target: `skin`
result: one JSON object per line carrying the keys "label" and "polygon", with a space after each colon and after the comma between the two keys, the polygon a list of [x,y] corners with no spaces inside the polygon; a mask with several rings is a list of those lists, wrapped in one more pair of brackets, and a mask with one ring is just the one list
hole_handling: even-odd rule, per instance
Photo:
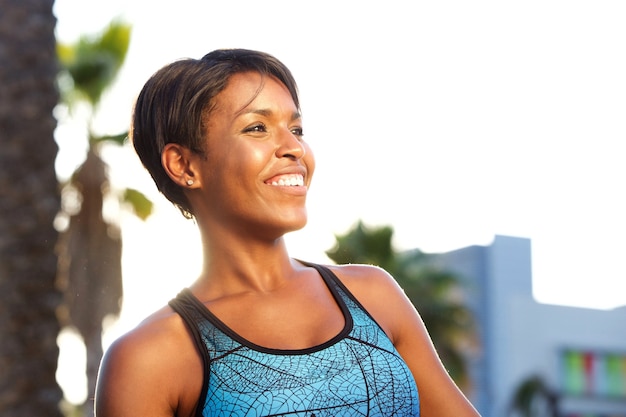
{"label": "skin", "polygon": [[[307,220],[305,201],[315,166],[313,155],[302,137],[302,120],[286,88],[278,80],[255,73],[243,73],[232,76],[227,86],[216,98],[216,108],[209,117],[206,156],[198,155],[177,144],[169,144],[163,152],[162,162],[171,178],[185,189],[201,233],[204,251],[203,271],[190,290],[219,318],[240,335],[258,345],[279,349],[303,349],[324,343],[343,330],[344,317],[328,289],[316,271],[290,258],[283,237],[285,233],[302,228]],[[114,343],[107,352],[101,366],[96,397],[97,417],[152,416],[193,416],[203,383],[202,361],[181,318],[168,307],[164,307]],[[392,277],[379,268],[360,265],[330,267],[383,328],[407,363],[419,387],[422,417],[460,417],[479,416],[449,377],[437,356],[419,315]],[[278,175],[303,175],[303,186],[271,186]],[[186,242],[172,242],[173,250],[179,250]]]}

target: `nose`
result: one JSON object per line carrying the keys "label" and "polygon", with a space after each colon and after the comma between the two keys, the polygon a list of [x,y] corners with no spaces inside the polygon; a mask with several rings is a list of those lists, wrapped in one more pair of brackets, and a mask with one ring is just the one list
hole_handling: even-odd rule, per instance
{"label": "nose", "polygon": [[294,160],[298,160],[302,158],[306,153],[306,149],[303,143],[302,144],[302,139],[289,130],[288,129],[281,133],[279,140],[279,145],[276,152],[276,156],[280,158],[289,158]]}

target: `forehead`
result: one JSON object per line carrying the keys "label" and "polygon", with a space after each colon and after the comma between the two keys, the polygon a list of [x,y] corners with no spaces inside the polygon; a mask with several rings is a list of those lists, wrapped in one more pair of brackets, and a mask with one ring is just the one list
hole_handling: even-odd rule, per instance
{"label": "forehead", "polygon": [[226,86],[215,98],[214,105],[214,110],[235,113],[239,113],[253,105],[266,106],[269,108],[276,106],[288,106],[295,109],[296,106],[290,93],[286,86],[276,78],[269,75],[264,75],[257,72],[244,72],[235,74],[230,77]]}

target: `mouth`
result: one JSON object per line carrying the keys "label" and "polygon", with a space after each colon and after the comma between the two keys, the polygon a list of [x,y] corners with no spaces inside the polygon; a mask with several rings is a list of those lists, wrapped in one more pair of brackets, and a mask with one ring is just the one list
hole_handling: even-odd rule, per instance
{"label": "mouth", "polygon": [[270,186],[284,187],[299,187],[304,186],[304,176],[301,174],[288,174],[276,176],[264,182]]}

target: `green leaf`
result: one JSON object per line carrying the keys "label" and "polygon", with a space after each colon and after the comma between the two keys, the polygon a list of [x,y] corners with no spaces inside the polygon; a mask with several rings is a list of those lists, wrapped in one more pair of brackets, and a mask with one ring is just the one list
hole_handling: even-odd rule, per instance
{"label": "green leaf", "polygon": [[130,44],[131,32],[131,26],[122,22],[121,20],[114,20],[105,31],[99,41],[98,50],[105,51],[115,58],[117,66],[116,70],[120,68],[124,61]]}
{"label": "green leaf", "polygon": [[94,107],[98,104],[104,91],[112,85],[125,59],[130,42],[131,26],[115,19],[109,26],[100,33],[95,35],[83,36],[74,44],[58,44],[57,49],[57,55],[65,73],[69,74],[73,81],[73,88],[82,94],[78,97],[84,98]]}
{"label": "green leaf", "polygon": [[153,209],[153,202],[147,198],[144,194],[139,191],[135,189],[127,188],[124,192],[123,197],[123,201],[130,204],[132,208],[134,213],[142,220],[146,220],[152,213]]}
{"label": "green leaf", "polygon": [[60,62],[63,66],[67,66],[75,59],[76,49],[73,45],[65,44],[61,43],[57,43],[56,48],[57,56]]}

